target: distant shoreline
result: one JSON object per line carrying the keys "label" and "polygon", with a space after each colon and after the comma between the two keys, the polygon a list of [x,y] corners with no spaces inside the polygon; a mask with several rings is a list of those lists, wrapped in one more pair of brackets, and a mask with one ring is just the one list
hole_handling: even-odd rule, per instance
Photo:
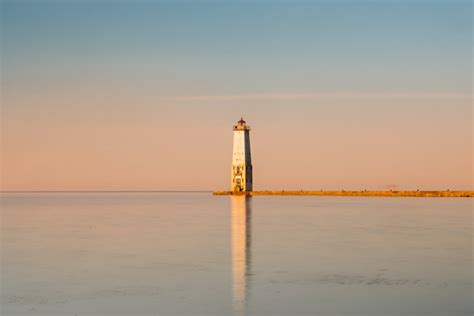
{"label": "distant shoreline", "polygon": [[286,191],[256,191],[241,193],[236,193],[229,191],[217,191],[213,192],[213,195],[236,195],[259,196],[347,196],[370,197],[459,197],[474,197],[474,191],[418,191],[397,191],[393,190],[389,191],[347,191],[343,190],[339,191]]}

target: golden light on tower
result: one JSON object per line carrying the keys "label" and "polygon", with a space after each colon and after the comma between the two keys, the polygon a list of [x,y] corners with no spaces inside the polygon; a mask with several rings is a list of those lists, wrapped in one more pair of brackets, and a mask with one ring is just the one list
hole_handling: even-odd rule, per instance
{"label": "golden light on tower", "polygon": [[234,133],[232,165],[231,174],[231,191],[235,193],[243,193],[252,191],[253,187],[253,174],[251,158],[250,139],[250,126],[246,125],[246,122],[241,118],[233,128]]}

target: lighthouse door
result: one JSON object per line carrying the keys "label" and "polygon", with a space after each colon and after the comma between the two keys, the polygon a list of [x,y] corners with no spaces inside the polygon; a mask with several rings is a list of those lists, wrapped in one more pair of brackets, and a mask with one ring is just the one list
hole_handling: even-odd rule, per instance
{"label": "lighthouse door", "polygon": [[240,192],[243,191],[242,186],[242,179],[239,177],[237,177],[236,180],[236,188],[235,186],[236,191]]}

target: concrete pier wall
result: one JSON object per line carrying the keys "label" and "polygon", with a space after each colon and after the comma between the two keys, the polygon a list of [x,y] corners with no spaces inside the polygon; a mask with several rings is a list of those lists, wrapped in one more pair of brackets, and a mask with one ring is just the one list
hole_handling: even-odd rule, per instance
{"label": "concrete pier wall", "polygon": [[[343,190],[339,191],[285,191],[256,191],[240,193],[241,195],[262,196],[345,196],[378,197],[474,197],[474,191],[401,191],[347,191]],[[217,191],[212,193],[215,195],[239,195],[230,191]]]}

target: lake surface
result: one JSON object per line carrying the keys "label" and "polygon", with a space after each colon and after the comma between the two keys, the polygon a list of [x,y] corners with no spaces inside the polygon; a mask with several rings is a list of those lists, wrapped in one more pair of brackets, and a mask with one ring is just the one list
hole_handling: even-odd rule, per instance
{"label": "lake surface", "polygon": [[1,315],[473,315],[473,288],[472,199],[451,198],[282,197],[217,197],[205,193],[3,193],[2,198],[1,229]]}

